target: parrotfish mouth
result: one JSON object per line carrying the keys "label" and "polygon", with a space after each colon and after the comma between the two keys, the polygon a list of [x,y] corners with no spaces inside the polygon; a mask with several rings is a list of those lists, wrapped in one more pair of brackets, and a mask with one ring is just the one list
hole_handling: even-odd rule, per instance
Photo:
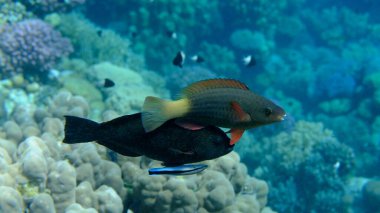
{"label": "parrotfish mouth", "polygon": [[285,119],[287,115],[288,114],[286,114],[278,116],[278,120],[281,121],[285,120]]}
{"label": "parrotfish mouth", "polygon": [[208,165],[204,164],[189,164],[187,165],[183,165],[172,167],[153,168],[149,169],[149,175],[188,175],[200,173],[208,167]]}

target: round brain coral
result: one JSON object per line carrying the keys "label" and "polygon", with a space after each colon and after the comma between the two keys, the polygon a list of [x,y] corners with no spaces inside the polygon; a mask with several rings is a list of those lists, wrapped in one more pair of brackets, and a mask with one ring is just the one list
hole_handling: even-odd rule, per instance
{"label": "round brain coral", "polygon": [[56,31],[48,24],[38,19],[29,19],[13,24],[7,24],[0,28],[0,67],[2,72],[15,73],[25,73],[46,71],[52,68],[57,60],[62,56],[66,56],[73,51],[73,47],[68,39],[62,37],[60,33]]}

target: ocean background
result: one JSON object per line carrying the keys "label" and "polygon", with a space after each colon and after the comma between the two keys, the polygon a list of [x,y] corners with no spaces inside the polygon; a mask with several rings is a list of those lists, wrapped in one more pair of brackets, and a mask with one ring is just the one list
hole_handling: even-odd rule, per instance
{"label": "ocean background", "polygon": [[[43,213],[63,212],[74,213],[86,212],[183,213],[260,213],[377,213],[380,209],[380,1],[306,0],[102,0],[0,0],[0,213],[18,212]],[[187,176],[149,176],[147,170],[156,162],[145,157],[134,158],[122,156],[95,143],[86,143],[73,145],[63,144],[64,114],[89,118],[100,122],[140,111],[145,98],[149,95],[168,99],[175,98],[182,88],[196,81],[211,78],[232,78],[244,82],[253,91],[272,100],[286,110],[287,116],[283,122],[247,130],[233,152],[217,159],[205,162],[210,167],[200,174]],[[172,61],[179,50],[187,55],[182,69],[173,65]],[[245,66],[242,59],[251,55],[257,62],[252,66]],[[105,78],[113,80],[116,86],[108,88],[101,86]],[[202,56],[205,60],[202,64],[191,60],[192,55]]]}

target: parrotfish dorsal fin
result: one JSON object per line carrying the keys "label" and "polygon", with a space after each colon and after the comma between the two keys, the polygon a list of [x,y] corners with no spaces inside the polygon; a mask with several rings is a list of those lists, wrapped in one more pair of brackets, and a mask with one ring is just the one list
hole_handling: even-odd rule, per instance
{"label": "parrotfish dorsal fin", "polygon": [[211,89],[222,88],[233,88],[245,90],[249,90],[249,88],[243,83],[239,81],[232,79],[207,79],[209,80],[204,80],[196,82],[183,89],[182,94],[183,96],[187,96],[187,97],[205,90]]}

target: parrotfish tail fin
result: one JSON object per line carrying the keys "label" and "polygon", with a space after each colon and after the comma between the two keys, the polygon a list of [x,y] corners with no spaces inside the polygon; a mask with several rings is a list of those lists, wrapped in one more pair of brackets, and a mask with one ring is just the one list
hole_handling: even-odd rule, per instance
{"label": "parrotfish tail fin", "polygon": [[146,132],[150,132],[154,130],[159,127],[168,120],[170,119],[167,114],[166,111],[166,102],[170,102],[156,97],[148,96],[145,100],[142,111],[142,123],[144,128]]}
{"label": "parrotfish tail fin", "polygon": [[64,143],[71,144],[88,142],[97,140],[98,130],[100,124],[96,122],[87,119],[74,116],[65,116],[65,130],[64,128],[65,137],[63,141]]}

